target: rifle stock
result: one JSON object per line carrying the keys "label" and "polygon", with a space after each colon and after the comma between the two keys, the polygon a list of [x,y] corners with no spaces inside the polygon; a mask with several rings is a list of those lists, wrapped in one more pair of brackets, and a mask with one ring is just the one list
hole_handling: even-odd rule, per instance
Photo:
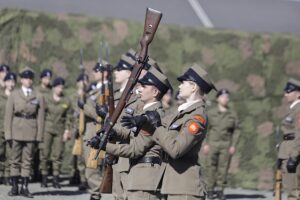
{"label": "rifle stock", "polygon": [[[131,92],[136,84],[139,76],[144,66],[148,60],[148,47],[150,43],[151,43],[153,39],[161,19],[162,13],[158,11],[154,10],[150,8],[147,8],[146,13],[143,36],[140,41],[141,49],[138,55],[138,59],[134,66],[128,81],[124,90],[116,107],[111,114],[105,121],[103,134],[100,140],[99,149],[95,158],[97,158],[103,146],[109,138],[110,132],[120,115],[127,102],[131,95]],[[112,166],[108,165],[105,172],[100,189],[100,193],[111,193],[112,189]],[[113,160],[115,158],[111,155],[107,155],[109,160]]]}
{"label": "rifle stock", "polygon": [[282,191],[282,173],[280,169],[277,169],[276,171],[275,182],[276,180],[275,185],[275,198],[273,199],[277,200],[281,200],[282,194],[281,189]]}

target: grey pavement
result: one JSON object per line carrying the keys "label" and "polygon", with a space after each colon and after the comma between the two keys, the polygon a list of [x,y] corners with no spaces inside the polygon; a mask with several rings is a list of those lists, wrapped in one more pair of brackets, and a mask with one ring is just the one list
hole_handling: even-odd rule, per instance
{"label": "grey pavement", "polygon": [[[81,192],[77,190],[77,187],[73,187],[67,186],[67,180],[61,183],[63,187],[60,189],[55,189],[51,187],[45,188],[41,188],[39,183],[33,183],[29,185],[29,189],[34,195],[34,200],[89,200],[89,194],[86,192]],[[238,188],[236,189],[226,189],[225,192],[227,200],[258,200],[262,199],[263,200],[269,200],[274,199],[271,191],[265,191],[247,190]],[[0,200],[25,200],[28,199],[20,196],[14,197],[10,197],[6,194],[10,190],[10,186],[0,186]],[[104,195],[102,200],[112,200],[114,199],[112,195]],[[286,195],[283,195],[282,200],[287,200]]]}
{"label": "grey pavement", "polygon": [[[110,17],[121,18],[130,20],[143,21],[146,6],[162,11],[164,15],[161,23],[174,24],[185,26],[194,26],[199,27],[203,26],[203,19],[199,15],[206,16],[212,23],[214,28],[221,28],[245,31],[258,32],[287,32],[300,33],[300,0],[84,0],[0,0],[0,8],[17,8],[45,12],[58,13],[62,13],[66,14],[71,13],[99,17]],[[195,8],[191,2],[199,5],[201,9]]]}

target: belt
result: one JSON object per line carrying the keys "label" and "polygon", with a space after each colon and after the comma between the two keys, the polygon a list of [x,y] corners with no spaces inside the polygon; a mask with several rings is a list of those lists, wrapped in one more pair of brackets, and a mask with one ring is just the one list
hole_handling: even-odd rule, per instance
{"label": "belt", "polygon": [[283,136],[283,140],[294,140],[295,138],[295,134],[294,133],[291,133],[287,134]]}
{"label": "belt", "polygon": [[28,119],[36,119],[36,114],[34,113],[35,114],[30,114],[17,112],[17,113],[14,114],[15,117],[23,118]]}
{"label": "belt", "polygon": [[152,166],[154,166],[154,164],[158,164],[161,165],[162,161],[160,157],[144,157],[140,159],[131,159],[130,162],[131,165],[134,165],[142,163],[151,163]]}

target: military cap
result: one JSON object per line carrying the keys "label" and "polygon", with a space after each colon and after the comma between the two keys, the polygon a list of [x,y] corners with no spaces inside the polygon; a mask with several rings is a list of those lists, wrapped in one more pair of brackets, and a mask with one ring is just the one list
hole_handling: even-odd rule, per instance
{"label": "military cap", "polygon": [[0,67],[0,72],[6,71],[10,71],[10,67],[9,66],[5,64],[1,64]]}
{"label": "military cap", "polygon": [[61,77],[57,77],[57,78],[53,80],[52,87],[55,87],[59,85],[65,85],[65,80]]}
{"label": "military cap", "polygon": [[162,94],[163,95],[168,91],[169,87],[169,83],[168,79],[164,74],[160,72],[155,68],[151,68],[145,75],[144,77],[138,80],[138,82],[142,85],[152,85],[159,89],[159,90]]}
{"label": "military cap", "polygon": [[21,78],[29,79],[33,79],[34,77],[34,72],[31,68],[27,67],[25,67],[25,68],[21,70],[19,75],[20,75]]}
{"label": "military cap", "polygon": [[82,73],[77,77],[76,81],[79,82],[85,80],[89,80],[89,78],[87,74]]}
{"label": "military cap", "polygon": [[217,95],[216,93],[216,98],[217,98],[222,95],[226,95],[224,94],[229,95],[230,94],[229,90],[225,88],[218,90]]}
{"label": "military cap", "polygon": [[41,79],[45,77],[52,77],[52,71],[49,69],[45,69],[41,72],[40,77]]}
{"label": "military cap", "polygon": [[96,64],[93,69],[94,72],[100,72],[107,71],[107,66],[108,62],[104,60],[103,60],[101,64],[98,62]]}
{"label": "military cap", "polygon": [[128,52],[122,55],[120,60],[118,64],[115,66],[114,70],[120,71],[121,70],[129,70],[131,71],[136,61],[135,55],[131,55],[135,52],[131,52],[131,50],[128,51]]}
{"label": "military cap", "polygon": [[12,80],[16,81],[17,77],[15,73],[11,72],[7,73],[4,79],[4,81],[11,80]]}
{"label": "military cap", "polygon": [[288,93],[295,91],[300,91],[300,81],[296,80],[297,79],[290,78],[287,83],[285,88],[284,89],[285,92]]}
{"label": "military cap", "polygon": [[214,85],[213,81],[209,78],[208,74],[203,68],[196,64],[193,64],[192,66],[188,68],[188,69],[183,75],[178,77],[177,80],[181,82],[184,81],[192,81],[196,83],[202,90],[203,92],[207,94],[213,89],[217,91],[216,87]]}
{"label": "military cap", "polygon": [[137,60],[136,55],[137,57],[137,52],[132,49],[129,49],[126,53],[125,55],[128,57],[129,57],[133,60],[136,61]]}

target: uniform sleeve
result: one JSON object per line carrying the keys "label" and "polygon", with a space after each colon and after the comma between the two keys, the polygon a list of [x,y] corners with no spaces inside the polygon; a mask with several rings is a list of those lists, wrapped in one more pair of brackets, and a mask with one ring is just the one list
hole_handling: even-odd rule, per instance
{"label": "uniform sleeve", "polygon": [[65,130],[70,130],[72,129],[72,125],[73,113],[74,113],[73,108],[70,100],[68,103],[68,107],[66,115]]}
{"label": "uniform sleeve", "polygon": [[37,121],[38,125],[37,136],[36,140],[40,142],[43,141],[43,137],[45,122],[45,98],[42,96],[39,97],[40,100],[38,112],[38,116]]}
{"label": "uniform sleeve", "polygon": [[295,160],[299,159],[300,153],[300,110],[299,108],[295,118],[295,130],[294,128],[295,139],[294,139],[292,144],[293,146],[291,154],[291,157]]}
{"label": "uniform sleeve", "polygon": [[95,102],[94,102],[91,100],[87,100],[87,102],[84,106],[84,114],[89,117],[96,121],[98,117],[98,116],[95,109],[95,104],[96,106]]}
{"label": "uniform sleeve", "polygon": [[157,128],[152,137],[153,140],[162,147],[162,148],[171,158],[176,159],[177,159],[183,156],[193,148],[193,147],[204,139],[206,132],[206,123],[204,124],[200,124],[197,120],[191,119],[184,124],[179,133],[177,131],[173,130],[169,130],[166,128],[162,126],[158,128]]}
{"label": "uniform sleeve", "polygon": [[122,142],[127,141],[131,138],[130,137],[131,130],[124,127],[121,127],[123,126],[119,123],[116,123],[114,127],[113,128],[113,129],[116,133],[116,141]]}
{"label": "uniform sleeve", "polygon": [[5,135],[5,139],[7,140],[11,140],[12,138],[12,123],[14,111],[14,105],[13,94],[11,94],[8,98],[6,103],[5,114],[4,125]]}
{"label": "uniform sleeve", "polygon": [[154,143],[150,136],[146,136],[139,134],[138,136],[133,139],[130,140],[130,144],[116,144],[108,143],[106,147],[106,152],[113,155],[128,158],[137,158],[143,156],[154,144]]}
{"label": "uniform sleeve", "polygon": [[235,112],[234,116],[235,114],[235,121],[233,133],[232,138],[231,146],[236,147],[238,143],[240,136],[241,132],[240,127],[240,122],[239,122],[237,114]]}

